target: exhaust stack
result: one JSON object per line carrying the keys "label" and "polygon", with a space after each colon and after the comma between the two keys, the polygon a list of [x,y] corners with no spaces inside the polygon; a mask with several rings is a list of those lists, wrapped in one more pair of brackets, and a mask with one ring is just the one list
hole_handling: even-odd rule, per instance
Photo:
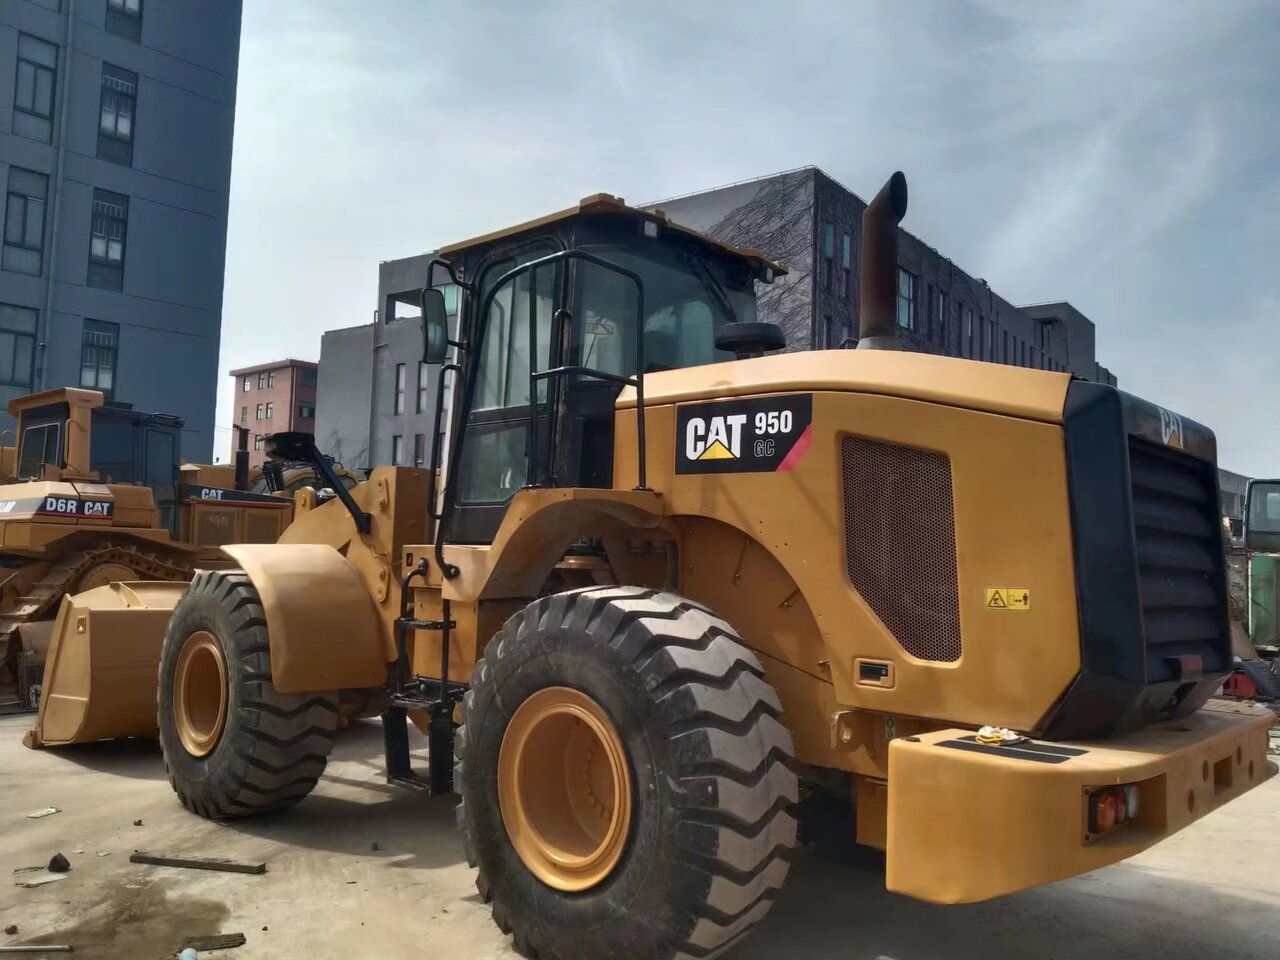
{"label": "exhaust stack", "polygon": [[859,336],[858,349],[898,349],[897,319],[896,314],[898,290],[898,225],[906,213],[908,198],[907,183],[903,173],[897,170],[888,180],[864,211],[862,219],[862,245],[859,284]]}
{"label": "exhaust stack", "polygon": [[249,428],[235,425],[237,436],[237,448],[234,455],[234,489],[241,491],[247,491],[249,486],[249,459],[248,444]]}

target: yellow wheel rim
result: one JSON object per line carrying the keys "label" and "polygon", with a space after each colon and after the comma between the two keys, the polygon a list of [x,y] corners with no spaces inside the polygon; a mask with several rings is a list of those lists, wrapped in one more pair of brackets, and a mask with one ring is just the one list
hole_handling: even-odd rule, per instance
{"label": "yellow wheel rim", "polygon": [[546,885],[567,892],[580,892],[601,883],[617,865],[624,850],[630,825],[632,804],[630,775],[623,743],[600,704],[583,692],[563,686],[540,690],[519,706],[506,729],[499,753],[498,788],[501,813],[509,838],[525,866]]}
{"label": "yellow wheel rim", "polygon": [[177,731],[184,748],[193,756],[206,756],[217,744],[225,724],[227,704],[226,664],[221,648],[212,634],[206,631],[196,631],[187,638],[178,656],[174,690],[174,708]]}

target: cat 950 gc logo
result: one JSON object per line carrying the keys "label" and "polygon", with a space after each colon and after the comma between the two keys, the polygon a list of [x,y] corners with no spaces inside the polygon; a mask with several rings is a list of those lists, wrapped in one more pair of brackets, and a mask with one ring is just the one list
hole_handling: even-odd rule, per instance
{"label": "cat 950 gc logo", "polygon": [[678,407],[676,473],[683,474],[786,471],[792,469],[808,449],[811,437],[812,395],[804,394],[686,405]]}

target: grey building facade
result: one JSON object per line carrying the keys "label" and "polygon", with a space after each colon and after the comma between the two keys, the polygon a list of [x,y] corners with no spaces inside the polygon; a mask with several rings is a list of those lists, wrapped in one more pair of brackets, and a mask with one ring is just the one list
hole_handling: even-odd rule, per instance
{"label": "grey building facade", "polygon": [[193,461],[212,457],[233,129],[242,2],[177,3],[154,0],[6,0],[0,7],[0,182],[5,186],[0,264],[0,409],[12,396],[60,386],[94,387],[143,411],[175,414],[186,420],[181,453]]}
{"label": "grey building facade", "polygon": [[[807,167],[645,205],[664,212],[675,221],[736,245],[754,248],[787,266],[791,273],[770,287],[760,287],[760,318],[779,323],[786,332],[789,350],[832,348],[858,336],[858,267],[861,249],[861,217],[867,203],[816,167]],[[1020,308],[1001,297],[983,279],[973,277],[907,230],[899,230],[899,338],[906,349],[1061,371],[1114,385],[1116,379],[1096,360],[1094,324],[1065,301]]]}
{"label": "grey building facade", "polygon": [[[319,448],[354,470],[385,464],[424,466],[429,462],[440,369],[421,362],[423,345],[419,291],[427,284],[430,253],[398,260],[383,262],[379,267],[378,305],[371,324],[324,332],[322,338],[316,412],[316,435]],[[443,288],[451,321],[456,323],[457,288],[450,285]],[[449,384],[446,380],[446,410]]]}
{"label": "grey building facade", "polygon": [[[759,318],[781,324],[791,351],[835,347],[856,336],[861,217],[865,202],[816,168],[811,167],[646,205],[663,210],[673,220],[730,243],[756,249],[787,266],[789,273],[770,285],[757,285]],[[321,449],[354,468],[390,463],[421,466],[429,458],[438,369],[420,364],[422,345],[418,294],[427,281],[429,254],[381,263],[375,320],[371,324],[326,332],[322,338],[317,409],[317,439]],[[901,340],[907,349],[1066,371],[1087,379],[1114,384],[1116,378],[1096,362],[1094,323],[1064,300],[1019,308],[908,232],[900,231],[899,320]],[[445,288],[449,309],[456,312],[456,288]]]}

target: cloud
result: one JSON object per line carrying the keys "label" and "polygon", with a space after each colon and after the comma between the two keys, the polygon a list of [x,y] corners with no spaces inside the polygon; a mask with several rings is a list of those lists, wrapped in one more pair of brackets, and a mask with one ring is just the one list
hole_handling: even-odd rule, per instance
{"label": "cloud", "polygon": [[[1274,118],[1280,79],[1280,5],[1268,0],[1173,4],[1158,0],[1087,0],[1050,4],[1010,0],[864,0],[852,4],[732,2],[565,0],[553,5],[384,0],[353,8],[340,0],[313,0],[307,4],[251,3],[245,5],[223,335],[222,369],[284,355],[318,356],[321,331],[368,321],[375,309],[377,261],[415,253],[556,208],[603,189],[639,202],[812,163],[863,194],[901,167],[912,181],[911,230],[1015,302],[1068,298],[1098,323],[1099,360],[1117,373],[1123,385],[1217,428],[1223,465],[1247,472],[1280,472],[1274,431],[1275,309],[1280,296],[1280,130]],[[218,422],[232,415],[228,377]]]}

